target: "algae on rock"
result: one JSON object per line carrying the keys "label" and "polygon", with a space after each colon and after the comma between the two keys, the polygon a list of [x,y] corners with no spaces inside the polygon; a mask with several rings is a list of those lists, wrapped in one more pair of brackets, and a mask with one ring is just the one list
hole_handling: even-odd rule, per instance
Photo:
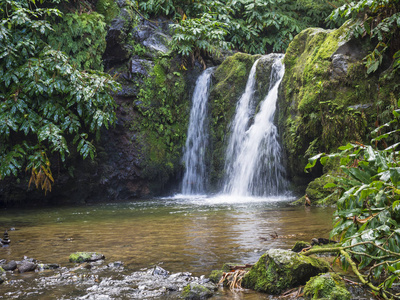
{"label": "algae on rock", "polygon": [[329,272],[329,265],[325,262],[311,257],[307,257],[297,253],[288,250],[272,249],[265,253],[244,277],[242,283],[243,287],[270,294],[278,294],[287,289],[295,287],[304,284],[312,277],[325,272]]}

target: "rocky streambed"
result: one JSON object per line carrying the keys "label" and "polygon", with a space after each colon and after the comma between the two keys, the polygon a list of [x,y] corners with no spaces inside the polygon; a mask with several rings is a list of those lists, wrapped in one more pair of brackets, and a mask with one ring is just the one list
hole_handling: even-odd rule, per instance
{"label": "rocky streambed", "polygon": [[72,266],[60,266],[56,264],[43,264],[33,259],[25,258],[20,261],[1,261],[1,280],[0,299],[123,299],[179,299],[185,288],[187,292],[195,294],[199,297],[210,297],[218,287],[204,276],[196,277],[188,272],[171,273],[159,266],[149,268],[134,272],[129,272],[120,261],[108,263],[103,260],[79,263]]}

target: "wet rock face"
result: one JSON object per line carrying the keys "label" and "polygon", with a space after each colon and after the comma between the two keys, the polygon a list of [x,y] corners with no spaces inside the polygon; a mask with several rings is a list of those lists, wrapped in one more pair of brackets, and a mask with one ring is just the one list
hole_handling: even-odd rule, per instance
{"label": "wet rock face", "polygon": [[151,57],[157,54],[157,52],[167,53],[169,50],[169,44],[171,40],[169,25],[171,22],[161,18],[151,22],[147,20],[142,20],[140,24],[134,28],[133,28],[131,32],[136,42],[141,44],[147,48],[149,52],[147,55]]}
{"label": "wet rock face", "polygon": [[325,272],[329,272],[329,266],[327,263],[314,258],[304,256],[288,250],[272,249],[265,253],[244,277],[242,283],[243,287],[270,294],[279,294],[284,290],[304,284],[312,277]]}

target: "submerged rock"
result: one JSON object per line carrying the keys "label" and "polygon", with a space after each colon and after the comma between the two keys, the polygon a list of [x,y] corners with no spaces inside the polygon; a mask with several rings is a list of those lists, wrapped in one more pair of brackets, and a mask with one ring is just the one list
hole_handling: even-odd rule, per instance
{"label": "submerged rock", "polygon": [[30,261],[25,260],[20,264],[18,265],[18,269],[20,273],[30,272],[35,270],[37,266],[35,263]]}
{"label": "submerged rock", "polygon": [[181,295],[183,299],[188,300],[201,300],[206,299],[212,297],[216,288],[215,285],[209,284],[190,283],[190,284],[185,287]]}
{"label": "submerged rock", "polygon": [[351,300],[351,292],[347,291],[345,285],[343,281],[337,274],[332,273],[328,273],[317,276],[311,278],[307,283],[304,289],[304,295],[305,299],[316,299],[339,300]]}
{"label": "submerged rock", "polygon": [[329,265],[325,262],[311,257],[307,257],[288,250],[272,249],[265,253],[244,277],[242,283],[243,287],[270,294],[278,294],[287,289],[304,284],[312,277],[329,271]]}
{"label": "submerged rock", "polygon": [[102,254],[95,252],[77,252],[70,255],[69,260],[71,262],[79,263],[84,262],[92,262],[105,259],[105,256]]}
{"label": "submerged rock", "polygon": [[12,260],[6,264],[0,266],[2,268],[6,271],[12,271],[16,269],[17,267],[17,263],[13,260]]}

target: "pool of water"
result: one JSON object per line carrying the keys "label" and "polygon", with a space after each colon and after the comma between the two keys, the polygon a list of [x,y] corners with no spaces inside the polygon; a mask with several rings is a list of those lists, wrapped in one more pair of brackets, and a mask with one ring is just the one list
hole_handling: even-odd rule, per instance
{"label": "pool of water", "polygon": [[223,196],[216,197],[198,196],[188,197],[179,195],[171,198],[162,198],[125,203],[99,204],[77,206],[28,209],[4,209],[0,211],[0,230],[14,227],[16,231],[9,231],[11,245],[6,248],[0,248],[0,259],[20,260],[25,256],[36,259],[44,263],[57,263],[63,266],[69,266],[68,258],[71,253],[78,251],[94,251],[104,253],[108,262],[123,261],[126,269],[134,271],[158,265],[171,272],[188,271],[198,276],[203,274],[207,276],[211,270],[220,268],[225,262],[240,263],[254,263],[267,250],[273,248],[290,249],[297,240],[309,241],[315,237],[328,237],[332,226],[332,208],[304,207],[293,207],[288,204],[291,199],[283,197],[277,198],[239,198]]}

